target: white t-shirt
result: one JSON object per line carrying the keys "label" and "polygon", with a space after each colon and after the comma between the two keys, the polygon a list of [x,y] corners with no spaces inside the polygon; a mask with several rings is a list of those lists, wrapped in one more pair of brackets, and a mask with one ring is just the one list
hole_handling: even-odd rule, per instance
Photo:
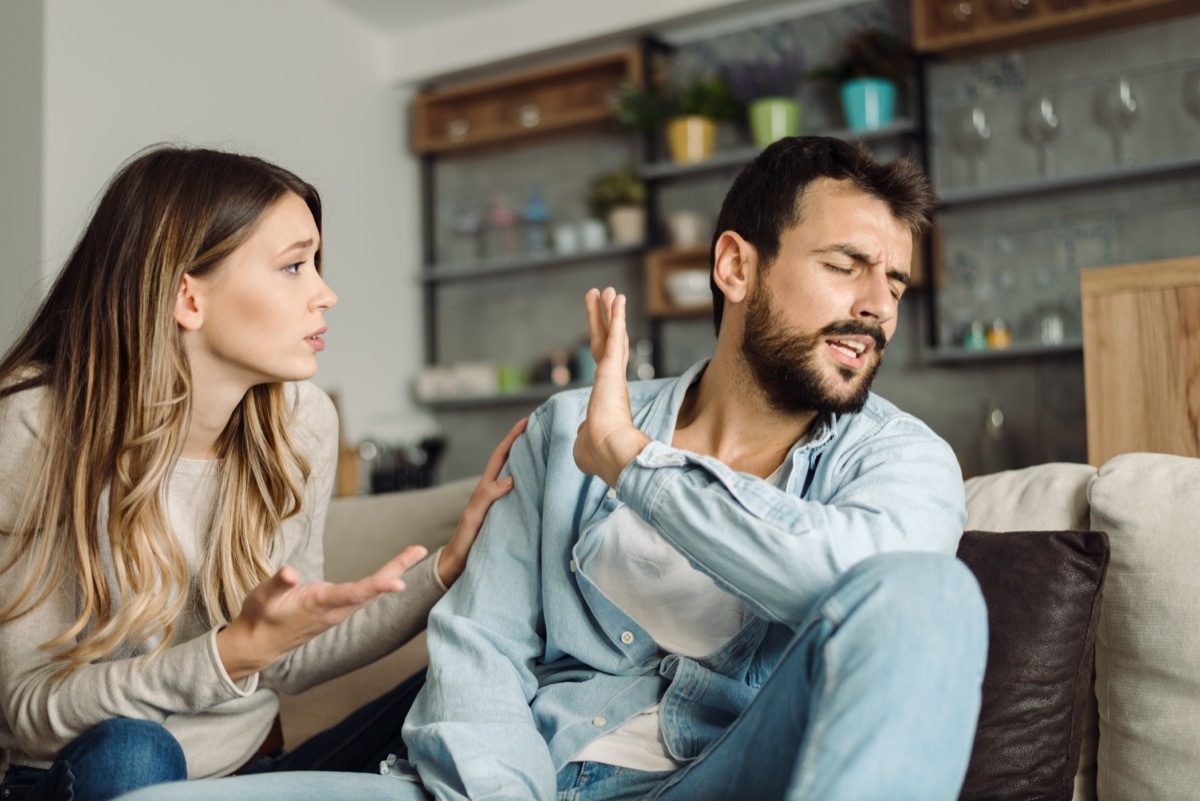
{"label": "white t-shirt", "polygon": [[[601,590],[635,620],[649,634],[664,652],[697,659],[715,652],[736,635],[743,625],[746,604],[719,588],[712,578],[695,568],[651,526],[627,506],[621,506],[600,525],[601,545],[589,562],[592,577]],[[592,761],[646,771],[675,770],[683,765],[671,756],[662,737],[657,704],[608,733],[590,742],[570,761]],[[776,484],[782,472],[781,466],[766,480]]]}

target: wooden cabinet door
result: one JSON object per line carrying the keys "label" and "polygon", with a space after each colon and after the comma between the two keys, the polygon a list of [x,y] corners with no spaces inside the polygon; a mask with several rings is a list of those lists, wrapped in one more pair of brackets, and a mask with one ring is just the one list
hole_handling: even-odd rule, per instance
{"label": "wooden cabinet door", "polygon": [[1086,270],[1081,272],[1088,451],[1089,462],[1098,467],[1114,455],[1130,452],[1151,452],[1200,457],[1200,257]]}

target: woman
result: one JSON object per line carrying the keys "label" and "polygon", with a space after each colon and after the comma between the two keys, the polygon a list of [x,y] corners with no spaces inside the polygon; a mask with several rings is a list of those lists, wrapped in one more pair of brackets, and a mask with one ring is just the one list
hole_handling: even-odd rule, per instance
{"label": "woman", "polygon": [[321,272],[321,205],[316,189],[287,171],[256,158],[208,150],[158,146],[135,157],[114,176],[76,248],[31,324],[0,364],[0,739],[11,763],[3,783],[3,799],[106,799],[154,782],[277,769],[369,769],[397,735],[413,691],[403,686],[289,756],[256,757],[275,721],[278,692],[294,693],[384,656],[423,628],[429,608],[460,573],[488,506],[512,486],[496,477],[523,420],[495,451],[449,545],[430,560],[421,547],[410,547],[364,580],[338,585],[321,581],[322,531],[337,458],[337,417],[329,398],[310,383],[326,329],[323,314],[337,302]]}

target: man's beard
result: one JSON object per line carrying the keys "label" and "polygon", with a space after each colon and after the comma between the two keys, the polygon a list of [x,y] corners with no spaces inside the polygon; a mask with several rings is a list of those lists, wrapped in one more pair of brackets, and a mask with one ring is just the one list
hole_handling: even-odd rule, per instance
{"label": "man's beard", "polygon": [[[748,303],[740,349],[753,379],[773,409],[785,413],[815,412],[838,414],[858,413],[866,403],[872,381],[881,363],[887,340],[881,328],[854,320],[838,322],[810,334],[787,331],[767,287],[762,286]],[[838,369],[838,376],[825,377],[816,357],[828,339],[851,334],[872,336],[877,349],[872,363],[859,372],[843,366]]]}

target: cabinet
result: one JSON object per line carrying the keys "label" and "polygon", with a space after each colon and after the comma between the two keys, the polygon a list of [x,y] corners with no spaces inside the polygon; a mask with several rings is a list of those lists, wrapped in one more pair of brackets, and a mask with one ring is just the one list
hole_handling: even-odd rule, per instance
{"label": "cabinet", "polygon": [[1200,257],[1118,266],[1084,271],[1081,275],[1087,420],[1088,462],[1098,467],[1117,454],[1141,451],[1200,457]]}

